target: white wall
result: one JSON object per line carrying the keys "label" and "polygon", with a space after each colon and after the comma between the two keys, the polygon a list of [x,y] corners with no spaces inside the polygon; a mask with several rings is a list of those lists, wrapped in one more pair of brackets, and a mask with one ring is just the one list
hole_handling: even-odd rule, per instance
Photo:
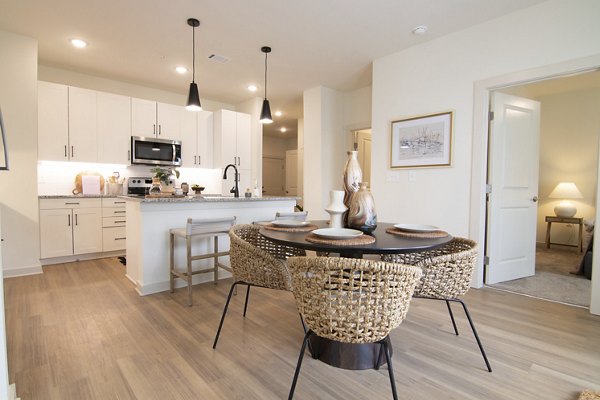
{"label": "white wall", "polygon": [[[551,199],[547,197],[559,182],[574,182],[582,193],[584,199],[572,200],[578,210],[576,217],[595,218],[598,153],[600,130],[600,88],[592,88],[538,97],[534,100],[541,101],[541,111],[539,197],[537,232],[537,242],[545,242],[546,228],[545,216],[554,216],[553,208],[561,201],[558,199]],[[552,242],[577,244],[578,235],[577,226],[569,226],[565,224],[552,224]]]}
{"label": "white wall", "polygon": [[302,198],[296,202],[302,207],[304,207],[304,119],[302,118],[298,120],[297,141],[298,156],[297,195]]}
{"label": "white wall", "polygon": [[3,255],[4,277],[25,273],[41,273],[39,258],[39,240],[37,183],[37,40],[7,32],[0,31],[0,105],[3,113],[6,130],[10,164],[10,171],[0,172],[0,205],[2,209]]}
{"label": "white wall", "polygon": [[292,150],[297,148],[297,141],[294,137],[294,139],[279,138],[270,136],[264,136],[263,139],[263,157],[271,157],[285,159],[285,152],[288,150]]}
{"label": "white wall", "polygon": [[[514,72],[600,53],[600,25],[596,22],[600,11],[600,2],[593,0],[559,1],[550,1],[408,49],[374,61],[373,82],[373,136],[372,189],[377,203],[379,219],[383,221],[428,223],[440,226],[458,236],[469,236],[471,175],[474,168],[479,170],[481,165],[471,166],[471,149],[473,137],[474,103],[474,86],[478,81]],[[389,167],[389,138],[391,121],[404,117],[431,113],[453,109],[455,116],[453,136],[452,167],[413,169],[417,181],[408,182],[409,170],[391,171]],[[482,277],[479,273],[475,279],[482,283]],[[480,238],[479,232],[473,237]]]}
{"label": "white wall", "polygon": [[[9,383],[8,370],[7,353],[5,319],[4,294],[4,286],[2,283],[0,286],[0,400],[4,400],[8,399],[9,391]],[[0,283],[4,282],[3,281],[2,252],[2,244],[0,241]],[[0,219],[0,237],[1,235],[1,217]]]}

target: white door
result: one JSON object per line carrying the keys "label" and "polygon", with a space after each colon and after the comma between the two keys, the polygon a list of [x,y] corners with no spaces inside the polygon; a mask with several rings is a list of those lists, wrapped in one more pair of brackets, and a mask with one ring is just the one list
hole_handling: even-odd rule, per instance
{"label": "white door", "polygon": [[69,161],[68,140],[68,86],[53,83],[38,81],[38,160]]}
{"label": "white door", "polygon": [[279,158],[263,157],[263,194],[268,195],[284,195],[284,175],[285,177],[284,163],[283,159]]}
{"label": "white door", "polygon": [[182,106],[162,103],[157,103],[157,121],[158,125],[157,130],[158,137],[164,139],[181,140],[181,119],[184,117],[185,113],[193,113],[187,110]]}
{"label": "white door", "polygon": [[369,182],[369,187],[371,180],[371,134],[370,130],[358,131],[357,134],[357,140],[358,160],[361,167],[363,180],[365,182]]}
{"label": "white door", "polygon": [[198,140],[197,129],[198,113],[186,110],[185,108],[182,108],[181,115],[181,126],[180,139],[182,142],[181,153],[182,151],[182,167],[193,168],[198,166]]}
{"label": "white door", "polygon": [[251,170],[251,116],[248,114],[240,113],[236,113],[236,152],[238,164],[237,163],[239,169],[246,169]]}
{"label": "white door", "polygon": [[69,87],[69,134],[70,160],[80,162],[98,162],[97,128],[97,91],[73,87]]}
{"label": "white door", "polygon": [[98,252],[102,252],[102,208],[82,208],[73,210],[73,255]]}
{"label": "white door", "polygon": [[44,209],[39,211],[40,217],[41,259],[47,258],[65,256],[73,255],[73,247],[72,232],[73,218],[71,209]]}
{"label": "white door", "polygon": [[213,168],[213,113],[203,110],[195,114],[198,114],[197,123],[197,157],[198,155],[197,166],[203,168]]}
{"label": "white door", "polygon": [[495,92],[491,96],[494,117],[490,124],[490,151],[488,173],[488,182],[491,186],[488,208],[487,235],[487,254],[490,263],[486,268],[486,283],[490,284],[535,275],[535,253],[539,154],[540,102]]}
{"label": "white door", "polygon": [[285,191],[286,195],[293,196],[297,196],[298,155],[298,150],[286,150],[285,169],[285,185],[286,189]]}
{"label": "white door", "polygon": [[132,136],[152,137],[157,135],[157,128],[156,124],[157,118],[157,106],[155,101],[143,100],[145,99],[131,98],[131,132]]}

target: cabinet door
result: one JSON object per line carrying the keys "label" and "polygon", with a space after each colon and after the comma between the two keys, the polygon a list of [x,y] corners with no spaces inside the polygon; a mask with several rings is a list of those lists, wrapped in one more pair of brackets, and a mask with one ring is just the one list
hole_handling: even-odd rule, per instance
{"label": "cabinet door", "polygon": [[113,227],[103,229],[103,252],[125,250],[126,246],[126,227]]}
{"label": "cabinet door", "polygon": [[202,168],[213,168],[213,113],[204,110],[197,113],[198,118],[197,141],[198,166]]}
{"label": "cabinet door", "polygon": [[98,162],[97,130],[97,100],[96,91],[72,87],[69,87],[69,148],[71,161],[86,162]]}
{"label": "cabinet door", "polygon": [[68,161],[68,87],[64,85],[39,81],[38,84],[38,159],[43,160],[64,161]]}
{"label": "cabinet door", "polygon": [[197,113],[189,111],[182,107],[181,116],[181,134],[179,139],[182,141],[182,167],[191,168],[198,166],[198,155],[197,148],[198,150],[197,141],[198,137],[197,132]]}
{"label": "cabinet door", "polygon": [[251,165],[251,116],[248,114],[240,113],[236,113],[236,141],[237,161],[238,169],[245,169],[250,170],[252,166]]}
{"label": "cabinet door", "polygon": [[157,132],[157,137],[165,139],[181,140],[181,120],[183,117],[183,111],[189,112],[183,107],[170,104],[161,103],[157,103],[157,121],[158,125]]}
{"label": "cabinet door", "polygon": [[228,164],[237,164],[236,139],[236,114],[234,111],[224,110],[220,110],[214,113],[214,132],[215,136],[214,155],[215,167],[223,168]]}
{"label": "cabinet door", "polygon": [[73,218],[71,209],[52,209],[48,210],[40,210],[40,230],[41,252],[41,258],[47,258],[73,255],[73,245],[72,232]]}
{"label": "cabinet door", "polygon": [[102,208],[82,208],[73,210],[74,223],[73,224],[73,254],[81,254],[98,252],[102,252]]}
{"label": "cabinet door", "polygon": [[142,99],[131,98],[131,134],[134,136],[150,137],[157,136],[157,126],[156,102]]}
{"label": "cabinet door", "polygon": [[97,92],[97,113],[99,157],[98,161],[103,163],[118,164],[128,164],[130,160],[131,115],[131,99],[130,97],[101,92]]}

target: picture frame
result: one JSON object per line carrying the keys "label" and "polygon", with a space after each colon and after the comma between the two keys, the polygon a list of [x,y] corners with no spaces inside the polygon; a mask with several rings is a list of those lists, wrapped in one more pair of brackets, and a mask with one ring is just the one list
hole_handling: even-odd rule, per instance
{"label": "picture frame", "polygon": [[394,169],[399,168],[434,167],[451,166],[452,140],[454,114],[452,110],[438,113],[418,116],[392,121],[391,125],[390,168]]}
{"label": "picture frame", "polygon": [[0,171],[5,170],[9,170],[8,151],[6,140],[6,136],[7,136],[2,115],[2,111],[0,107]]}

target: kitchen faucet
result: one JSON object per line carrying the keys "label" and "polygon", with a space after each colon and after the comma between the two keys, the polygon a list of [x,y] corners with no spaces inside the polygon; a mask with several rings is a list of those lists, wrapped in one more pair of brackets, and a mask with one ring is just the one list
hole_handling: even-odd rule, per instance
{"label": "kitchen faucet", "polygon": [[229,167],[233,167],[235,172],[235,175],[234,180],[235,184],[229,192],[234,194],[234,197],[238,198],[239,196],[238,177],[239,177],[237,167],[233,164],[228,164],[225,168],[223,176],[223,180],[227,179],[227,171]]}

